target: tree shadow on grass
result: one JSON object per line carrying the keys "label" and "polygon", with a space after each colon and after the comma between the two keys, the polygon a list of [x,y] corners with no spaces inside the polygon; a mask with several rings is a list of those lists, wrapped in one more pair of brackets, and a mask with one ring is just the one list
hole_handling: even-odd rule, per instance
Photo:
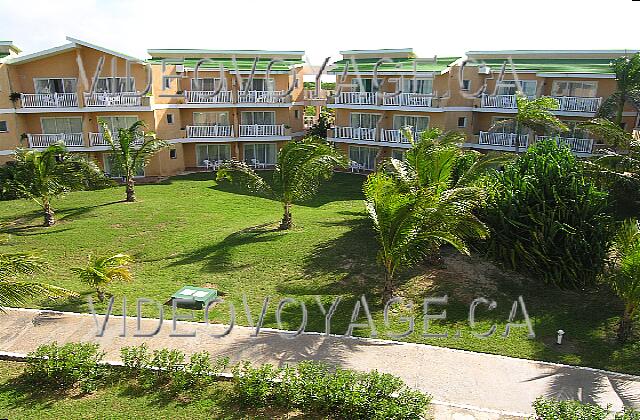
{"label": "tree shadow on grass", "polygon": [[4,220],[0,220],[0,233],[10,234],[18,236],[28,236],[50,234],[69,230],[72,228],[60,228],[60,225],[68,221],[72,221],[84,217],[94,210],[103,207],[125,202],[125,200],[120,200],[89,206],[85,206],[55,210],[55,215],[57,224],[52,227],[44,227],[42,223],[37,223],[36,220],[42,220],[43,216],[42,209],[34,210],[24,214],[19,219],[11,218],[4,218]]}
{"label": "tree shadow on grass", "polygon": [[51,407],[58,402],[69,398],[74,399],[82,398],[85,394],[79,394],[73,390],[55,389],[49,387],[45,387],[29,378],[25,372],[18,376],[10,379],[0,385],[0,394],[8,396],[8,404],[12,408],[26,407],[30,409],[46,409]]}
{"label": "tree shadow on grass", "polygon": [[[321,184],[317,194],[310,199],[302,202],[296,202],[295,206],[311,207],[316,208],[332,202],[360,200],[364,199],[362,191],[362,184],[365,179],[361,176],[345,173],[335,173],[331,179]],[[236,182],[223,180],[208,188],[218,191],[241,195],[271,199],[270,195],[263,193],[250,191]],[[270,185],[272,181],[272,171],[259,171],[258,174]]]}
{"label": "tree shadow on grass", "polygon": [[286,233],[275,228],[273,223],[268,223],[243,229],[229,235],[221,241],[213,244],[207,245],[189,253],[182,254],[177,256],[177,260],[168,265],[172,267],[197,263],[206,262],[202,270],[210,272],[225,272],[240,269],[247,265],[238,265],[233,263],[233,253],[234,249],[243,245],[264,242],[278,241]]}

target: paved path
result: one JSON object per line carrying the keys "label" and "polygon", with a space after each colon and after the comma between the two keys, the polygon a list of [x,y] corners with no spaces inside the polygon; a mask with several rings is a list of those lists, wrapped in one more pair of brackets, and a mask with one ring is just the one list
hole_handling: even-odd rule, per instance
{"label": "paved path", "polygon": [[[178,332],[196,332],[196,337],[170,337],[172,323],[165,321],[159,333],[151,338],[133,337],[136,326],[135,318],[127,318],[128,337],[122,337],[122,317],[111,317],[102,337],[96,337],[96,324],[92,315],[20,309],[10,309],[4,314],[0,314],[0,352],[28,353],[39,345],[48,342],[92,341],[100,344],[108,360],[119,361],[119,349],[124,346],[146,343],[152,348],[176,347],[187,353],[206,350],[217,356],[229,356],[232,361],[247,360],[280,365],[305,360],[318,360],[362,371],[375,369],[399,376],[409,385],[433,395],[435,401],[442,403],[435,406],[437,419],[493,419],[530,414],[532,401],[539,396],[579,399],[604,405],[611,404],[615,410],[625,405],[640,407],[640,377],[588,369],[443,348],[425,345],[374,340],[328,337],[318,334],[305,334],[294,339],[282,338],[276,330],[263,329],[257,337],[251,337],[252,330],[246,327],[237,327],[225,338],[215,338],[210,334],[222,332],[225,326],[186,322],[178,322]],[[156,319],[142,319],[142,331],[153,331],[159,323]]]}

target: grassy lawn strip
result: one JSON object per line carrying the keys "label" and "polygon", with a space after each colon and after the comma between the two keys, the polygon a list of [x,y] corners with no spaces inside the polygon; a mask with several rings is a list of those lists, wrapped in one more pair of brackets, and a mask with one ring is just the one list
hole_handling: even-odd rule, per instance
{"label": "grassy lawn strip", "polygon": [[[590,294],[562,291],[499,269],[478,257],[462,257],[445,249],[443,264],[425,265],[400,276],[400,294],[414,303],[413,309],[392,309],[390,330],[384,326],[382,305],[380,301],[382,272],[376,261],[377,246],[371,226],[365,214],[361,190],[363,176],[340,173],[322,188],[316,199],[293,208],[294,229],[288,232],[275,231],[282,211],[280,203],[235,190],[229,185],[217,184],[210,173],[175,177],[159,185],[142,185],[136,188],[139,202],[123,204],[121,188],[74,193],[54,203],[61,223],[51,228],[40,228],[41,216],[35,204],[25,200],[4,202],[0,205],[1,232],[7,241],[1,248],[5,252],[35,252],[49,260],[50,270],[35,279],[81,292],[81,299],[56,302],[34,302],[35,307],[88,313],[87,297],[96,295],[80,282],[69,268],[84,265],[89,255],[111,255],[120,251],[135,256],[134,282],[111,285],[110,290],[116,297],[115,313],[120,313],[122,295],[132,302],[140,296],[164,302],[184,284],[216,288],[236,307],[238,324],[248,325],[241,302],[245,293],[255,321],[265,297],[272,298],[265,320],[265,326],[276,327],[275,308],[280,297],[291,297],[305,302],[308,312],[307,331],[324,331],[324,318],[313,298],[319,294],[327,308],[336,296],[344,297],[332,321],[332,332],[342,334],[347,330],[356,299],[365,293],[380,338],[389,338],[389,332],[403,332],[408,324],[399,322],[400,316],[415,315],[416,330],[404,340],[497,354],[589,366],[636,374],[640,374],[640,343],[633,340],[621,348],[615,341],[615,325],[621,310],[620,301],[606,291]],[[514,328],[509,337],[502,337],[512,304],[519,295],[523,295],[537,338],[528,341],[526,329]],[[433,306],[429,312],[435,314],[447,309],[447,321],[430,321],[430,332],[448,332],[448,338],[428,339],[423,338],[422,299],[446,295],[450,298],[447,307]],[[476,313],[477,326],[471,331],[467,321],[470,301],[481,296],[497,301],[497,309],[489,311],[481,304]],[[283,310],[283,327],[296,330],[301,319],[300,308],[288,304]],[[211,312],[214,321],[225,322],[228,318],[228,307],[224,303]],[[498,332],[488,339],[474,338],[470,332],[486,332],[495,322]],[[560,347],[554,344],[557,329],[566,331],[564,344]],[[144,307],[144,316],[158,316],[157,309],[150,305]],[[135,304],[128,304],[128,315],[135,315]],[[355,334],[369,336],[371,331],[355,329]],[[99,303],[97,310],[104,312],[107,305]],[[366,322],[361,310],[359,322]],[[202,319],[202,313],[196,312],[196,319]]]}

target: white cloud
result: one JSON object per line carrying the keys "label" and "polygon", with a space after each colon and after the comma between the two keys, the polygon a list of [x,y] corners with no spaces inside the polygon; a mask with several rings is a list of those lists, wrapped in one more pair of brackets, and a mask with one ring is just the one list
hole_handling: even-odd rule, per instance
{"label": "white cloud", "polygon": [[139,57],[145,57],[147,48],[275,49],[305,50],[313,63],[318,64],[328,55],[336,56],[339,50],[350,49],[402,48],[411,47],[422,56],[463,54],[466,50],[513,49],[580,49],[639,48],[640,41],[636,31],[640,3],[629,0],[608,1],[542,0],[526,3],[503,0],[485,1],[368,1],[326,0],[319,2],[268,1],[142,0],[0,0],[0,39],[13,41],[27,53],[63,44],[67,35]]}

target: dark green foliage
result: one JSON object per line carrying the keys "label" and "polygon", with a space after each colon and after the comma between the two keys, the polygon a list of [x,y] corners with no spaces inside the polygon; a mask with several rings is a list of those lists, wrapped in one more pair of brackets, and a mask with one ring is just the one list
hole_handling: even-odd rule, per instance
{"label": "dark green foliage", "polygon": [[609,417],[609,410],[593,404],[585,404],[578,401],[568,400],[558,400],[539,397],[534,401],[533,406],[535,413],[535,420],[604,420],[608,418],[615,420],[636,420],[640,419],[640,412],[634,410],[626,407],[622,413],[616,413],[613,417]]}
{"label": "dark green foliage", "polygon": [[489,227],[491,234],[486,244],[488,255],[512,268],[539,277],[546,282],[563,287],[584,288],[594,285],[597,277],[602,271],[613,233],[606,193],[595,188],[585,175],[580,163],[567,147],[557,147],[555,140],[536,143],[514,162],[506,166],[504,171],[494,174],[492,189],[486,208],[482,212],[481,217]]}
{"label": "dark green foliage", "polygon": [[325,139],[327,138],[327,130],[333,126],[335,119],[335,113],[332,109],[328,109],[324,106],[321,110],[317,123],[310,127],[307,134],[311,136],[319,137]]}
{"label": "dark green foliage", "polygon": [[268,365],[254,368],[248,362],[234,367],[234,382],[236,393],[242,404],[257,407],[273,406],[291,409],[298,409],[326,414],[336,418],[361,419],[418,419],[422,418],[431,398],[419,392],[407,388],[403,381],[391,375],[377,372],[363,373],[339,369],[332,372],[326,365],[315,362],[302,362],[295,366],[281,369]]}
{"label": "dark green foliage", "polygon": [[35,384],[57,389],[67,389],[78,385],[83,392],[91,392],[95,390],[106,371],[104,365],[100,364],[104,355],[97,344],[79,343],[68,343],[61,346],[54,342],[50,344],[42,345],[28,355],[26,373],[28,379]]}

